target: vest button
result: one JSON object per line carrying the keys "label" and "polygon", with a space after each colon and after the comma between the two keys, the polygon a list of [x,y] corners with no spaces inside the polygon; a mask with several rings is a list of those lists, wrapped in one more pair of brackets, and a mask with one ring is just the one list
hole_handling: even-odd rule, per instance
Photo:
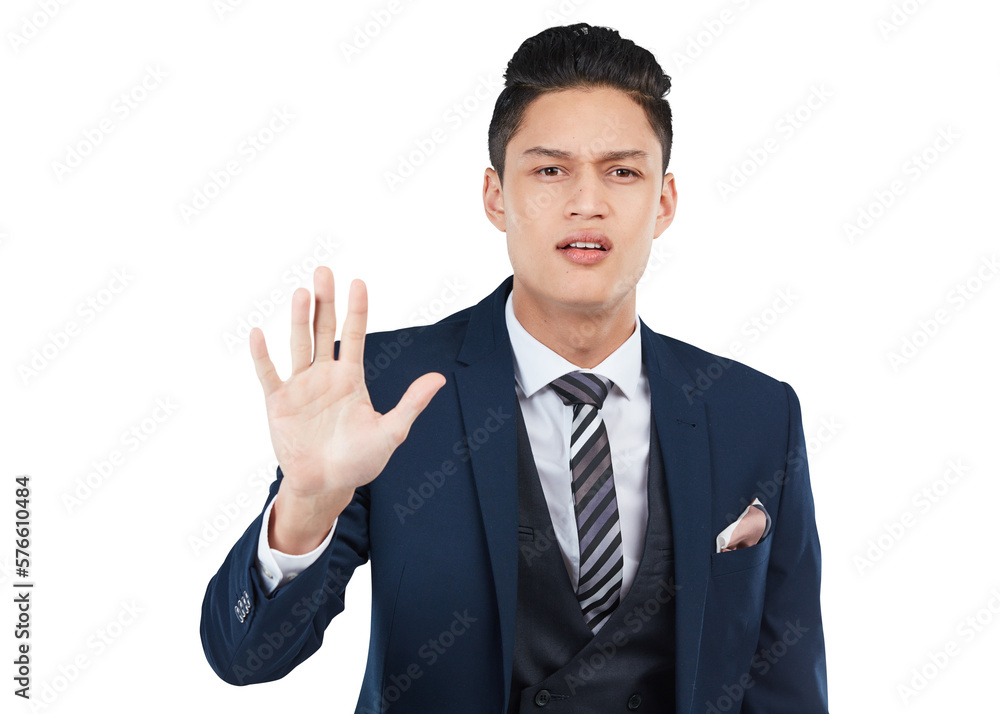
{"label": "vest button", "polygon": [[537,706],[544,707],[549,703],[550,699],[550,694],[548,690],[542,689],[536,693],[534,701]]}
{"label": "vest button", "polygon": [[628,709],[632,711],[638,710],[641,705],[642,701],[641,695],[637,694],[633,694],[629,699],[627,705]]}

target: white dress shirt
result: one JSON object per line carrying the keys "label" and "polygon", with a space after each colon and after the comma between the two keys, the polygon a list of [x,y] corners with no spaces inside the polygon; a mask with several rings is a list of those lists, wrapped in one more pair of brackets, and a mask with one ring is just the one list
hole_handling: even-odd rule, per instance
{"label": "white dress shirt", "polygon": [[506,322],[513,350],[516,389],[534,459],[552,523],[574,591],[579,577],[579,538],[575,512],[570,463],[570,446],[572,423],[572,407],[564,404],[549,383],[571,371],[593,372],[611,380],[613,385],[599,413],[607,428],[619,515],[624,560],[621,598],[625,596],[635,577],[642,551],[647,520],[647,489],[651,405],[648,381],[641,357],[641,339],[637,319],[633,332],[624,343],[593,369],[582,370],[538,341],[525,330],[514,316],[511,299],[508,294],[506,309]]}
{"label": "white dress shirt", "polygon": [[[579,542],[572,490],[572,475],[569,463],[572,407],[565,405],[549,384],[553,380],[579,368],[541,343],[527,332],[514,316],[511,298],[508,294],[505,310],[506,323],[512,347],[517,397],[556,537],[574,590],[579,578]],[[639,324],[637,319],[630,337],[602,362],[590,371],[610,379],[613,385],[600,412],[608,432],[618,507],[624,559],[621,597],[624,598],[634,579],[642,552],[648,514],[647,493],[651,405],[648,381],[642,360]],[[308,554],[289,555],[269,547],[266,533],[273,501],[264,512],[258,546],[258,569],[264,590],[269,593],[288,582],[319,558],[331,541],[336,525],[336,520],[322,543]]]}

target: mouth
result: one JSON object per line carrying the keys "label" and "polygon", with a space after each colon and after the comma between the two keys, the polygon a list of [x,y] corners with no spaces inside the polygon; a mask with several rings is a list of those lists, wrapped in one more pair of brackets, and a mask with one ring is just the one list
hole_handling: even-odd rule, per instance
{"label": "mouth", "polygon": [[577,231],[565,237],[557,246],[558,250],[574,250],[607,252],[611,250],[611,241],[602,233],[598,231]]}
{"label": "mouth", "polygon": [[579,265],[588,266],[595,265],[605,259],[612,249],[612,242],[600,231],[583,230],[572,233],[564,238],[557,246],[562,255],[571,262]]}

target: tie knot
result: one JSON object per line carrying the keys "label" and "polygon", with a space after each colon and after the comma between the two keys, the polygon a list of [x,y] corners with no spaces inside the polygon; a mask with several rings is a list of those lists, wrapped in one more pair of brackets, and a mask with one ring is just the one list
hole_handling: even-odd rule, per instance
{"label": "tie knot", "polygon": [[575,371],[553,380],[550,384],[566,405],[588,404],[601,409],[612,385],[611,380],[594,373]]}

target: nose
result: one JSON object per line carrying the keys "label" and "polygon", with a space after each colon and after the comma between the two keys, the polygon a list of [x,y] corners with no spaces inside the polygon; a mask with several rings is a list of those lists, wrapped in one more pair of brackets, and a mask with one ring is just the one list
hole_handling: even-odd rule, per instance
{"label": "nose", "polygon": [[586,219],[606,216],[609,208],[607,201],[606,190],[602,177],[597,170],[591,167],[577,174],[572,186],[566,205],[566,217],[577,217]]}

